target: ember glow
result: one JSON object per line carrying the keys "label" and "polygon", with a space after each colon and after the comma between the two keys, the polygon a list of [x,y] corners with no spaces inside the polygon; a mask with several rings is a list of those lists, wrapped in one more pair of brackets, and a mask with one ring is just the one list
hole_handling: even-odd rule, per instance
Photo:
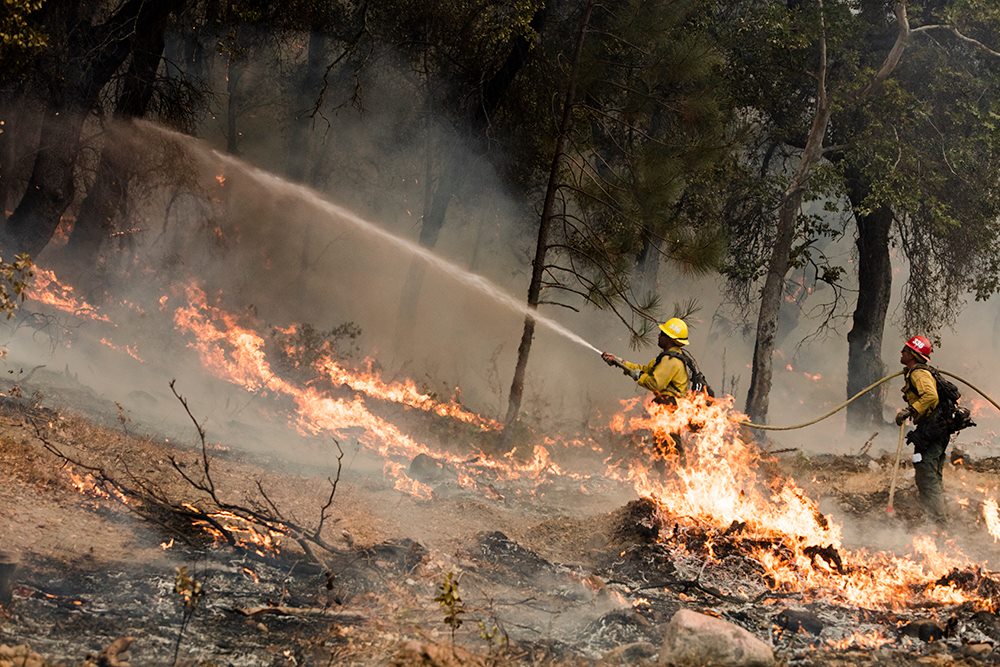
{"label": "ember glow", "polygon": [[[228,543],[226,532],[235,540],[235,545],[253,552],[262,557],[272,556],[279,551],[282,541],[282,535],[250,522],[237,515],[227,511],[207,513],[210,520],[196,519],[192,521],[192,525],[199,528],[212,537],[217,544]],[[185,507],[195,513],[205,515],[195,505],[186,504]],[[220,531],[218,527],[224,528],[226,533]]]}
{"label": "ember glow", "polygon": [[[544,438],[541,443],[493,457],[475,449],[455,455],[426,443],[380,414],[388,406],[401,406],[474,427],[472,433],[497,430],[500,425],[465,408],[456,399],[440,401],[410,380],[385,381],[369,359],[361,369],[350,369],[328,345],[310,365],[316,376],[306,382],[278,372],[268,355],[283,352],[289,359],[302,356],[288,344],[265,340],[251,314],[238,315],[213,304],[202,288],[190,283],[181,294],[159,298],[160,309],[179,299],[187,304],[172,308],[174,324],[188,339],[204,367],[216,376],[247,391],[267,395],[288,405],[291,424],[302,434],[351,438],[382,459],[384,472],[397,490],[423,500],[433,498],[433,487],[408,476],[409,465],[420,454],[445,467],[454,483],[496,499],[505,498],[490,482],[520,480],[533,493],[548,480],[568,481],[585,493],[594,476],[568,468],[552,454],[564,449],[591,452],[604,460],[604,477],[631,485],[638,495],[656,501],[662,517],[674,527],[670,547],[683,555],[712,562],[735,549],[761,567],[767,587],[776,592],[799,594],[803,600],[825,599],[867,608],[898,609],[916,604],[946,606],[968,603],[979,609],[995,609],[997,600],[983,599],[950,575],[969,570],[969,560],[951,544],[940,546],[930,537],[915,538],[907,554],[845,549],[840,524],[820,512],[817,502],[792,480],[762,470],[767,464],[757,446],[745,439],[739,424],[745,417],[733,409],[733,397],[711,399],[698,394],[669,407],[633,398],[610,420],[610,433],[627,443],[610,447],[606,438]],[[217,541],[232,541],[263,556],[278,551],[281,536],[222,511],[195,523]],[[72,288],[58,283],[52,273],[41,271],[53,303],[79,317],[107,320],[92,307],[74,298]],[[987,530],[995,541],[1000,541],[1000,508],[994,498],[986,497],[982,511]],[[108,492],[86,477],[72,473],[75,487],[89,495],[107,497]],[[842,640],[845,646],[878,646],[881,639],[860,634]],[[690,545],[676,538],[678,530],[704,536]],[[270,329],[291,337],[296,331],[294,325]],[[675,451],[670,434],[680,434],[683,452]],[[122,350],[138,360],[138,354],[127,346]],[[116,349],[123,349],[105,338],[101,342]]]}
{"label": "ember glow", "polygon": [[397,489],[421,498],[431,497],[430,487],[408,477],[404,469],[412,459],[421,454],[450,464],[458,470],[457,481],[462,486],[476,486],[475,472],[489,470],[505,478],[562,474],[543,447],[537,447],[528,461],[500,461],[484,455],[474,457],[449,455],[416,440],[385,419],[374,414],[366,403],[366,397],[419,408],[438,415],[474,425],[480,429],[493,428],[494,423],[466,410],[455,402],[441,403],[418,391],[413,383],[387,383],[369,370],[353,373],[326,356],[317,366],[336,384],[350,387],[355,395],[349,399],[331,396],[312,386],[302,386],[282,378],[274,372],[266,351],[266,342],[256,331],[241,323],[235,315],[209,303],[203,290],[190,284],[186,289],[188,304],[175,310],[174,321],[179,330],[194,336],[190,346],[197,351],[204,366],[216,376],[253,392],[268,392],[291,399],[295,407],[294,425],[303,434],[332,434],[337,437],[354,436],[364,446],[385,460],[385,473],[394,479]]}
{"label": "ember glow", "polygon": [[73,286],[60,282],[53,271],[36,266],[34,279],[32,285],[25,292],[27,298],[84,319],[88,319],[105,322],[109,322],[108,317],[99,312],[97,308],[76,295]]}
{"label": "ember glow", "polygon": [[78,473],[69,466],[65,470],[71,486],[79,493],[93,498],[106,499],[115,499],[124,504],[129,504],[130,500],[115,487],[100,483],[94,476],[89,473]]}
{"label": "ember glow", "polygon": [[992,497],[988,497],[983,504],[983,515],[986,526],[989,533],[995,542],[1000,541],[1000,508],[996,499]]}
{"label": "ember glow", "polygon": [[127,344],[125,345],[117,345],[106,337],[102,337],[99,341],[102,344],[116,351],[126,354],[141,364],[145,362],[139,354],[136,346]]}
{"label": "ember glow", "polygon": [[426,393],[420,391],[412,380],[401,382],[386,382],[372,370],[374,363],[371,359],[366,360],[366,371],[350,371],[337,362],[332,356],[326,355],[316,364],[316,370],[333,384],[346,386],[359,393],[375,398],[415,408],[475,425],[484,431],[500,429],[500,424],[494,420],[484,418],[467,410],[455,401],[439,402]]}
{"label": "ember glow", "polygon": [[[621,432],[647,432],[661,443],[669,443],[668,433],[682,433],[683,463],[669,450],[664,459],[670,473],[657,475],[645,463],[632,463],[624,474],[640,495],[654,499],[671,523],[713,529],[717,535],[746,542],[744,547],[762,567],[773,590],[801,593],[804,599],[823,597],[867,608],[903,608],[922,598],[926,602],[949,605],[971,602],[984,609],[994,603],[948,584],[935,583],[950,572],[967,567],[970,561],[948,544],[948,556],[939,549],[933,539],[925,536],[914,538],[910,553],[900,556],[886,552],[852,551],[843,547],[841,526],[820,512],[817,504],[789,478],[766,478],[759,473],[764,462],[757,448],[743,439],[738,425],[745,417],[732,409],[731,396],[719,401],[696,395],[673,408],[647,403],[640,407],[631,404],[612,421],[612,429]],[[622,476],[621,469],[611,468],[608,476]],[[711,549],[707,549],[709,560],[715,559]]]}

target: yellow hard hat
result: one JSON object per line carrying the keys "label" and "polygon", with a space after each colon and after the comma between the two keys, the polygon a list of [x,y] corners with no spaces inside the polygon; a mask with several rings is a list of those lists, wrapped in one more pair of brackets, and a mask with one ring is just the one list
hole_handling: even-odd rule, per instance
{"label": "yellow hard hat", "polygon": [[682,319],[674,317],[659,325],[659,329],[669,337],[674,340],[679,344],[683,346],[688,344],[688,326]]}

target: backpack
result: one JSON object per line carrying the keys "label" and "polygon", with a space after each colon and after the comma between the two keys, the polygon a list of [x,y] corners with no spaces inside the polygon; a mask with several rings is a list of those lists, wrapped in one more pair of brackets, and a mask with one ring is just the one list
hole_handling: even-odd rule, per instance
{"label": "backpack", "polygon": [[683,350],[672,350],[667,352],[662,352],[658,355],[655,366],[661,361],[664,356],[680,359],[685,365],[688,376],[688,387],[689,391],[706,393],[709,397],[715,397],[715,393],[708,383],[706,378],[697,365],[693,357],[687,352]]}
{"label": "backpack", "polygon": [[939,421],[949,436],[963,429],[977,425],[972,419],[970,410],[958,404],[961,394],[956,384],[945,378],[936,367],[925,364],[917,364],[914,368],[921,368],[930,372],[935,380],[939,402],[938,406],[931,415]]}

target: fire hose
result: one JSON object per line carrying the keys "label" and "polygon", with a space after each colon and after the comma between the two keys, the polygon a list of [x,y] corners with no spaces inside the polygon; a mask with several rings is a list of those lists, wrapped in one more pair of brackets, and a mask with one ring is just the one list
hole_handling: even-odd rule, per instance
{"label": "fire hose", "polygon": [[[779,426],[754,423],[748,420],[740,422],[741,425],[758,430],[767,430],[778,431],[795,430],[807,427],[829,418],[862,396],[890,380],[903,375],[904,371],[898,371],[882,378],[862,389],[852,396],[829,411],[818,417],[802,423],[784,426]],[[980,389],[967,380],[957,375],[944,370],[938,369],[941,374],[959,381],[971,388],[1000,411],[1000,404]],[[639,373],[628,368],[621,359],[607,353],[605,360],[608,364],[619,368],[628,376],[635,380],[639,378]]]}
{"label": "fire hose", "polygon": [[[882,378],[864,388],[826,413],[814,419],[798,424],[783,426],[778,426],[763,424],[758,424],[748,421],[739,422],[741,425],[760,430],[770,430],[779,431],[800,429],[812,425],[828,418],[846,407],[852,402],[886,382],[902,375],[904,371],[899,371]],[[944,370],[938,369],[941,374],[959,381],[971,388],[1000,411],[1000,404],[980,389],[964,378]]]}

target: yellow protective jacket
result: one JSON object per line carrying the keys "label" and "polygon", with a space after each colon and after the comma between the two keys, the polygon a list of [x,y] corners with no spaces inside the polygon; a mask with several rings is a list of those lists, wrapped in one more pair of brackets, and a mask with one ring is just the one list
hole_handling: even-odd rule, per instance
{"label": "yellow protective jacket", "polygon": [[[683,360],[669,355],[665,351],[645,365],[642,365],[627,361],[622,362],[629,370],[641,372],[636,384],[658,395],[677,397],[687,396],[689,381],[687,369]],[[679,351],[680,347],[674,347],[667,351]]]}
{"label": "yellow protective jacket", "polygon": [[932,373],[927,368],[919,366],[905,372],[905,383],[902,390],[905,401],[915,410],[916,414],[913,421],[918,422],[932,412],[939,405],[939,400],[936,381]]}

